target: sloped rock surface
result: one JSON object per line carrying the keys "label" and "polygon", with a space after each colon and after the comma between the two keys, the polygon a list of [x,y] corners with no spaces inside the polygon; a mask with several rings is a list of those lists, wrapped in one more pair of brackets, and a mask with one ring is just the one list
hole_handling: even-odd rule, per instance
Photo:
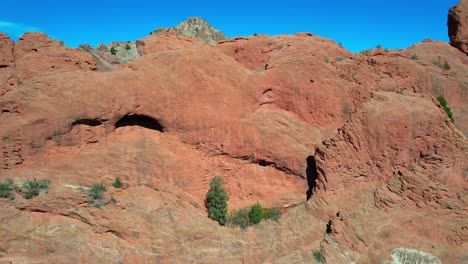
{"label": "sloped rock surface", "polygon": [[[51,180],[51,189],[30,200],[22,199],[22,192],[13,191],[14,200],[0,198],[0,236],[5,241],[0,246],[0,261],[23,262],[69,262],[212,263],[315,262],[314,252],[323,252],[327,263],[377,263],[388,260],[394,248],[406,247],[426,252],[446,263],[462,263],[466,258],[466,176],[467,166],[466,115],[467,63],[465,54],[445,43],[427,41],[402,50],[375,49],[362,54],[352,54],[332,41],[309,34],[293,36],[260,36],[227,40],[215,46],[172,32],[150,35],[135,44],[141,57],[108,72],[96,71],[91,55],[79,50],[70,50],[40,34],[26,35],[15,45],[4,37],[0,49],[5,55],[2,79],[17,78],[18,84],[0,97],[0,182],[10,178],[19,184],[34,178]],[[268,221],[244,230],[220,226],[207,218],[203,202],[212,176],[221,176],[229,197],[229,210],[249,206],[258,201],[267,207],[280,207],[283,212],[280,222]],[[97,209],[90,200],[88,187],[100,182],[108,186],[102,206]],[[455,123],[451,122],[435,98],[441,95],[445,97],[454,111]],[[109,187],[117,176],[126,186],[122,189]],[[39,68],[33,67],[32,59],[44,61]],[[439,65],[450,64],[450,71]]]}

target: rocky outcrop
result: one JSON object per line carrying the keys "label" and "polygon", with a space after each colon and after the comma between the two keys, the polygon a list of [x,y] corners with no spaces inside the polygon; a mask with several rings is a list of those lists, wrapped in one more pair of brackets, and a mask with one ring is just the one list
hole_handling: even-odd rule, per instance
{"label": "rocky outcrop", "polygon": [[199,39],[188,37],[183,36],[171,31],[163,33],[157,34],[153,34],[141,39],[137,40],[136,44],[139,54],[143,55],[163,51],[174,50],[187,48],[200,46],[205,44],[201,43]]}
{"label": "rocky outcrop", "polygon": [[61,45],[59,42],[51,39],[43,33],[25,33],[18,41],[15,45],[14,50],[14,57],[18,80],[20,84],[39,76],[53,73],[79,70],[92,71],[96,69],[96,66],[91,56],[77,49],[71,49]]}
{"label": "rocky outcrop", "polygon": [[448,32],[451,44],[463,52],[468,55],[468,0],[461,0],[460,2],[449,10],[447,25],[448,25]]}
{"label": "rocky outcrop", "polygon": [[100,71],[111,71],[115,70],[119,68],[118,64],[125,64],[135,60],[140,57],[136,44],[132,42],[128,41],[129,42],[113,42],[107,45],[100,43],[96,49],[87,44],[80,45],[81,49],[91,54],[96,62],[97,68]]}
{"label": "rocky outcrop", "polygon": [[193,38],[197,38],[202,42],[211,45],[216,45],[219,41],[227,39],[223,32],[217,30],[201,17],[191,17],[185,21],[178,24],[177,26],[168,28],[161,28],[157,29],[152,33],[156,35],[169,33],[174,32],[180,35]]}
{"label": "rocky outcrop", "polygon": [[383,261],[382,264],[400,264],[404,263],[413,264],[441,264],[441,261],[436,257],[424,252],[412,249],[402,248],[398,248],[393,251],[392,252],[393,261]]}
{"label": "rocky outcrop", "polygon": [[0,96],[1,96],[12,89],[18,85],[18,81],[16,75],[15,65],[14,58],[14,43],[5,33],[0,33]]}
{"label": "rocky outcrop", "polygon": [[[330,263],[378,263],[389,259],[395,248],[413,248],[438,258],[444,263],[462,263],[465,258],[467,143],[465,133],[467,56],[446,43],[426,41],[404,50],[373,50],[360,54],[352,54],[333,41],[306,33],[295,36],[261,36],[231,39],[212,46],[173,31],[149,36],[135,43],[142,57],[126,64],[107,64],[115,67],[108,73],[81,66],[92,57],[83,51],[60,48],[69,63],[57,64],[61,70],[31,72],[30,56],[50,65],[62,58],[45,47],[56,47],[43,36],[28,51],[26,37],[14,46],[12,67],[21,81],[0,98],[0,183],[11,177],[18,184],[34,178],[51,180],[51,189],[30,200],[22,199],[22,193],[14,190],[14,200],[0,198],[0,237],[7,239],[0,246],[0,261],[23,262],[92,262],[113,263],[122,262],[269,263],[314,263],[318,251]],[[229,211],[259,202],[264,206],[283,208],[280,222],[267,221],[243,230],[220,226],[206,217],[204,200],[212,176],[220,176],[229,196]],[[96,208],[90,200],[88,187],[100,182],[109,187],[100,208]],[[454,111],[454,125],[435,98],[442,94]],[[110,50],[81,46],[84,50],[102,58]],[[398,256],[414,260],[423,258],[408,251],[398,250]],[[124,182],[124,189],[110,187],[117,176]],[[16,59],[17,44],[20,57]]]}

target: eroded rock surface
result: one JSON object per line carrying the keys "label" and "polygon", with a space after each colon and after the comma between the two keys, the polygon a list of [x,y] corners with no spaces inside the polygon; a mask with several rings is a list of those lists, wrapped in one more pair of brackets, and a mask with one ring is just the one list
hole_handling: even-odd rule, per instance
{"label": "eroded rock surface", "polygon": [[[445,263],[463,263],[468,258],[465,240],[467,229],[467,145],[466,98],[467,56],[447,43],[426,41],[403,50],[372,50],[354,55],[334,42],[308,33],[300,33],[295,36],[259,36],[226,40],[212,47],[197,39],[170,32],[148,36],[135,44],[142,57],[125,64],[95,64],[91,55],[81,50],[71,50],[41,34],[27,34],[16,44],[4,36],[0,38],[2,92],[0,99],[0,182],[10,177],[17,185],[34,178],[51,180],[51,189],[30,200],[23,199],[21,192],[13,192],[14,199],[0,199],[0,261],[74,263],[78,262],[199,263],[316,263],[316,252],[321,252],[328,263],[377,263],[388,260],[396,248],[410,248],[427,253]],[[280,222],[267,221],[243,230],[221,226],[207,218],[204,200],[212,176],[220,176],[229,196],[229,210],[249,206],[258,201],[267,207],[280,207],[283,213]],[[103,182],[108,188],[101,207],[95,207],[90,199],[89,186]],[[455,114],[453,124],[435,98],[443,95]],[[117,176],[124,182],[124,189],[110,187]],[[108,72],[95,71],[96,67],[108,67]],[[43,62],[37,68],[32,60]],[[9,81],[13,82],[12,88],[5,88]]]}

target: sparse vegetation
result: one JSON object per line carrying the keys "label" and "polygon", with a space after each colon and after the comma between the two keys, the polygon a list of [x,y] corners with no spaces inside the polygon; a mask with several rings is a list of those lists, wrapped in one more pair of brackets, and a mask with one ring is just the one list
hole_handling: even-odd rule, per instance
{"label": "sparse vegetation", "polygon": [[418,58],[417,54],[413,53],[411,56],[411,59],[414,60],[418,60]]}
{"label": "sparse vegetation", "polygon": [[30,199],[34,197],[35,196],[39,195],[40,191],[44,189],[46,190],[49,189],[50,185],[50,181],[48,180],[39,180],[33,179],[32,181],[28,181],[21,185],[21,187],[26,189],[24,196],[25,199]]}
{"label": "sparse vegetation", "polygon": [[281,212],[280,209],[276,208],[264,208],[263,213],[263,220],[267,220],[271,219],[277,222],[279,222],[281,216]]}
{"label": "sparse vegetation", "polygon": [[127,43],[125,46],[126,51],[127,50],[130,50],[131,48],[129,44]]}
{"label": "sparse vegetation", "polygon": [[362,53],[360,54],[367,56],[369,55],[369,50],[364,50],[360,52]]}
{"label": "sparse vegetation", "polygon": [[100,183],[96,183],[98,184],[94,184],[89,190],[88,195],[90,199],[89,203],[93,204],[96,207],[100,207],[107,204],[108,202],[104,200],[103,194],[107,191],[107,189],[104,184]]}
{"label": "sparse vegetation", "polygon": [[120,177],[116,177],[113,183],[112,184],[113,187],[116,188],[121,188],[123,187],[123,183],[121,181]]}
{"label": "sparse vegetation", "polygon": [[441,58],[439,55],[436,60],[435,57],[432,61],[433,64],[443,69],[447,70],[447,71],[451,69],[451,67],[449,63],[447,61],[443,64],[442,65]]}
{"label": "sparse vegetation", "polygon": [[267,44],[269,45],[267,46],[270,46],[274,43],[271,41],[270,40]]}
{"label": "sparse vegetation", "polygon": [[256,33],[254,33],[253,36],[258,36],[258,34]]}
{"label": "sparse vegetation", "polygon": [[379,43],[376,47],[376,49],[382,49],[382,47]]}
{"label": "sparse vegetation", "polygon": [[341,42],[339,42],[338,45],[340,48],[343,48],[343,46]]}
{"label": "sparse vegetation", "polygon": [[279,44],[278,47],[278,49],[282,50],[280,49],[284,48],[284,45],[283,44]]}
{"label": "sparse vegetation", "polygon": [[329,62],[329,58],[328,57],[324,57],[324,60],[327,64]]}
{"label": "sparse vegetation", "polygon": [[314,251],[313,254],[314,257],[317,262],[321,263],[325,263],[325,258],[323,254],[322,250],[318,250],[320,251]]}
{"label": "sparse vegetation", "polygon": [[222,185],[221,178],[222,177],[216,176],[211,179],[210,185],[210,189],[206,195],[206,199],[205,201],[209,216],[212,219],[219,222],[220,225],[225,225],[227,218],[227,202],[229,198]]}
{"label": "sparse vegetation", "polygon": [[115,47],[113,47],[115,46],[111,47],[110,52],[112,55],[116,55],[117,51]]}
{"label": "sparse vegetation", "polygon": [[446,100],[443,96],[438,96],[437,99],[443,108],[445,112],[446,112],[452,123],[454,123],[453,114]]}
{"label": "sparse vegetation", "polygon": [[1,183],[0,184],[0,198],[11,198],[14,196],[12,196],[11,192],[13,189],[13,182],[11,179],[7,179],[5,182]]}
{"label": "sparse vegetation", "polygon": [[337,57],[336,60],[338,62],[340,62],[348,58],[344,56],[339,56],[341,57]]}
{"label": "sparse vegetation", "polygon": [[241,209],[232,211],[229,216],[227,220],[227,224],[231,226],[240,226],[241,228],[245,228],[249,226],[250,224],[250,210],[247,208],[243,208]]}
{"label": "sparse vegetation", "polygon": [[451,67],[448,63],[449,62],[445,62],[443,66],[444,69],[448,71],[449,69],[450,71]]}
{"label": "sparse vegetation", "polygon": [[237,210],[232,211],[229,216],[227,220],[227,224],[231,226],[238,226],[242,228],[245,228],[251,225],[257,224],[261,222],[262,220],[266,220],[271,219],[277,222],[280,220],[281,214],[280,210],[277,208],[264,208],[258,202],[249,208],[244,208]]}

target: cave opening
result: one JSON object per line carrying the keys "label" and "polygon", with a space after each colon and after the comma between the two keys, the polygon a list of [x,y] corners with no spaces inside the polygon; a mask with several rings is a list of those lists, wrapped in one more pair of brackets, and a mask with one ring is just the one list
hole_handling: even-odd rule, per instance
{"label": "cave opening", "polygon": [[98,126],[102,124],[102,121],[98,119],[90,119],[84,118],[86,119],[81,119],[75,120],[72,124],[72,126],[79,125],[96,126]]}
{"label": "cave opening", "polygon": [[119,119],[115,125],[116,129],[120,127],[131,126],[138,126],[162,132],[164,132],[164,128],[162,124],[156,119],[149,116],[143,115],[138,115],[134,114],[136,115],[127,115],[123,116],[120,120]]}
{"label": "cave opening", "polygon": [[329,221],[326,226],[326,233],[329,234],[332,232],[332,220],[329,220]]}
{"label": "cave opening", "polygon": [[261,160],[258,160],[258,164],[263,167],[272,166],[274,166],[274,162],[270,162],[263,159],[259,159]]}
{"label": "cave opening", "polygon": [[308,189],[306,193],[306,200],[308,201],[311,197],[317,185],[317,182],[318,176],[315,158],[314,156],[308,156],[306,160],[307,164],[306,172],[308,185]]}

